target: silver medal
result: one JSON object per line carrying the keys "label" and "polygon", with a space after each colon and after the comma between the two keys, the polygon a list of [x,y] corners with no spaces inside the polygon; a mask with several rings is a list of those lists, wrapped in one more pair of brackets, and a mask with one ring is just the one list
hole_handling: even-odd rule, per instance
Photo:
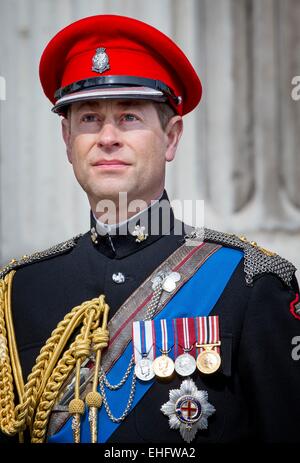
{"label": "silver medal", "polygon": [[153,370],[153,365],[152,367],[153,361],[146,357],[143,357],[135,366],[135,374],[138,379],[142,381],[149,381],[154,378],[155,374]]}
{"label": "silver medal", "polygon": [[171,279],[167,278],[163,283],[162,287],[164,291],[169,292],[175,291],[173,290],[176,289],[176,283]]}
{"label": "silver medal", "polygon": [[171,292],[175,290],[176,288],[176,284],[181,278],[180,274],[177,272],[172,272],[168,275],[167,275],[162,284],[162,288],[167,292]]}
{"label": "silver medal", "polygon": [[152,289],[155,290],[157,289],[159,285],[161,285],[164,291],[170,292],[174,291],[175,288],[176,290],[176,283],[181,280],[181,275],[177,272],[173,272],[169,269],[166,269],[166,270],[158,272],[151,281],[152,281]]}
{"label": "silver medal", "polygon": [[185,353],[178,356],[175,361],[175,370],[179,375],[184,377],[192,375],[195,371],[197,366],[195,358],[191,355],[186,352]]}

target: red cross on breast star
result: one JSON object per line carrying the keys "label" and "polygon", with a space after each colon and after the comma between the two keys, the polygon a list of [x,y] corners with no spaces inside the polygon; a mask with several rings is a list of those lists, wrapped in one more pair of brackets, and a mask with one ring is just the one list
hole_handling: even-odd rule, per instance
{"label": "red cross on breast star", "polygon": [[194,438],[198,430],[205,429],[208,427],[207,418],[215,412],[215,408],[207,400],[208,395],[207,391],[199,390],[193,380],[187,379],[182,382],[179,389],[172,389],[169,394],[170,400],[161,407],[162,412],[169,417],[169,425],[171,429],[179,429],[182,438],[189,444]]}
{"label": "red cross on breast star", "polygon": [[[189,419],[194,417],[193,416],[197,413],[198,409],[198,408],[191,400],[187,400],[189,401],[184,402],[180,408],[184,417]],[[186,404],[188,405],[185,405]]]}

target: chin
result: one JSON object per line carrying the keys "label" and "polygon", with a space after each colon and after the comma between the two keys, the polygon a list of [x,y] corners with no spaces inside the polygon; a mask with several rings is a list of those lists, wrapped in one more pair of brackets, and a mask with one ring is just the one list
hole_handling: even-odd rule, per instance
{"label": "chin", "polygon": [[102,187],[99,191],[99,189],[93,191],[92,195],[98,199],[98,201],[107,199],[109,200],[113,200],[114,202],[119,200],[119,193],[126,192],[127,190],[126,188],[119,186],[121,187],[115,187],[111,185],[106,188]]}

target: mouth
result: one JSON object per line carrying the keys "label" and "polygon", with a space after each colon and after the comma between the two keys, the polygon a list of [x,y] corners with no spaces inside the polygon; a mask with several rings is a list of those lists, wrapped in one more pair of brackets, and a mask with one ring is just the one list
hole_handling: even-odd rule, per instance
{"label": "mouth", "polygon": [[112,160],[100,160],[92,164],[93,167],[101,168],[106,169],[112,169],[128,167],[130,164],[120,160],[116,160],[114,159]]}

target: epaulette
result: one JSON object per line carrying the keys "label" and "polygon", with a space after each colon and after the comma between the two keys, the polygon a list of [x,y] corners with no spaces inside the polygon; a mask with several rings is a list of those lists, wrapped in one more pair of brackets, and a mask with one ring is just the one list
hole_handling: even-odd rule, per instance
{"label": "epaulette", "polygon": [[4,278],[6,274],[13,270],[35,262],[43,260],[62,254],[75,247],[79,238],[83,235],[80,234],[68,240],[61,243],[55,245],[43,251],[36,252],[29,256],[25,255],[20,259],[13,259],[4,267],[0,271],[0,279]]}
{"label": "epaulette", "polygon": [[257,245],[257,243],[253,241],[249,242],[246,237],[217,231],[205,228],[200,229],[195,229],[189,237],[191,239],[199,238],[203,241],[215,242],[227,246],[239,249],[244,252],[244,267],[246,283],[247,285],[251,286],[255,277],[264,273],[272,273],[278,276],[287,286],[291,287],[292,278],[296,270],[295,266],[291,263],[277,254]]}

